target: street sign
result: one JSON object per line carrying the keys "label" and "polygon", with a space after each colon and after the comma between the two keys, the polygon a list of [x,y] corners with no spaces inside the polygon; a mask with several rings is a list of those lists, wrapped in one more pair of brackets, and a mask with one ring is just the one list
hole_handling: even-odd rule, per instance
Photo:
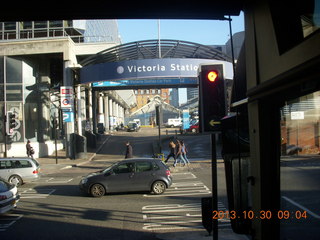
{"label": "street sign", "polygon": [[73,87],[71,86],[62,86],[61,85],[60,90],[61,108],[64,109],[72,109],[73,107],[74,97]]}
{"label": "street sign", "polygon": [[74,113],[72,112],[63,112],[63,122],[74,122]]}
{"label": "street sign", "polygon": [[302,111],[297,111],[295,112],[291,112],[291,120],[303,120],[304,118],[304,112]]}

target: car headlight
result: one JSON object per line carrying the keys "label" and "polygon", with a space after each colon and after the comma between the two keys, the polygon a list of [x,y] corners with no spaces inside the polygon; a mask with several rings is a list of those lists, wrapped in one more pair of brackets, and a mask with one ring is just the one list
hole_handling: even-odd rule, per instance
{"label": "car headlight", "polygon": [[81,181],[81,184],[86,184],[88,180],[87,178],[83,178]]}

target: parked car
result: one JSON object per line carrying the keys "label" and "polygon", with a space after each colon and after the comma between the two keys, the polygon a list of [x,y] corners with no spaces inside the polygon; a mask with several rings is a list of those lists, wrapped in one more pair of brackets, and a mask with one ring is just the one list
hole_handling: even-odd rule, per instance
{"label": "parked car", "polygon": [[195,124],[190,126],[188,130],[187,128],[187,132],[189,132],[195,133],[199,132],[199,122],[195,123]]}
{"label": "parked car", "polygon": [[14,158],[0,158],[0,176],[9,182],[17,186],[21,185],[25,182],[29,180],[33,180],[38,178],[39,176],[40,169],[40,165],[36,160],[32,158],[22,157],[20,158],[16,157]]}
{"label": "parked car", "polygon": [[127,127],[127,131],[129,132],[133,132],[133,131],[137,132],[139,129],[139,127],[137,123],[135,122],[129,122]]}
{"label": "parked car", "polygon": [[18,205],[16,205],[20,198],[20,196],[18,193],[17,187],[13,184],[9,183],[9,182],[2,178],[0,178],[0,214],[3,214],[11,210],[17,206]]}
{"label": "parked car", "polygon": [[79,184],[80,189],[84,192],[94,197],[101,197],[107,193],[140,191],[149,191],[155,194],[162,194],[172,183],[172,177],[169,169],[160,159],[133,159],[120,161],[109,167],[101,171],[92,173],[82,178]]}

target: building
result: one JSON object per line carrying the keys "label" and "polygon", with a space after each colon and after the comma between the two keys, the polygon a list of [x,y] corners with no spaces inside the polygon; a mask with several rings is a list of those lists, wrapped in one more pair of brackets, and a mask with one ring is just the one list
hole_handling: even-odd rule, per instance
{"label": "building", "polygon": [[134,92],[136,96],[136,106],[131,109],[130,112],[133,112],[141,108],[145,105],[153,98],[156,96],[160,96],[164,101],[164,102],[168,103],[170,102],[169,97],[169,89],[137,89],[139,90],[134,90]]}
{"label": "building", "polygon": [[[71,139],[64,138],[72,133],[85,136],[86,130],[95,129],[98,123],[103,123],[107,130],[114,128],[117,123],[123,121],[125,112],[135,100],[127,98],[129,102],[124,101],[122,97],[115,91],[109,91],[98,94],[90,85],[78,85],[77,69],[81,67],[78,63],[80,60],[105,49],[118,45],[120,42],[116,20],[79,20],[75,21],[61,20],[59,21],[34,21],[12,22],[0,22],[0,106],[2,110],[0,114],[0,123],[4,126],[6,113],[11,110],[16,116],[16,124],[11,137],[5,137],[5,127],[0,134],[0,155],[15,156],[25,156],[25,142],[29,139],[36,152],[35,157],[52,154],[54,150],[54,140],[57,136],[59,144],[58,148],[62,148],[62,140],[67,142]],[[71,86],[73,94],[71,98],[67,97],[65,102],[60,101],[60,86]],[[98,122],[92,122],[96,113]],[[71,100],[70,104],[62,104]],[[107,114],[100,114],[107,111]],[[54,131],[57,126],[58,131]]]}

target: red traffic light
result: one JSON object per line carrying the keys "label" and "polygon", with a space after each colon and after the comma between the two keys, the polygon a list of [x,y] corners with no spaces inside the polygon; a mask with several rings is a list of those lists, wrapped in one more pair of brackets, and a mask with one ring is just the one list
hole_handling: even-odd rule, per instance
{"label": "red traffic light", "polygon": [[209,71],[207,75],[207,79],[211,82],[214,82],[218,77],[218,72],[214,70],[210,70],[212,71]]}

